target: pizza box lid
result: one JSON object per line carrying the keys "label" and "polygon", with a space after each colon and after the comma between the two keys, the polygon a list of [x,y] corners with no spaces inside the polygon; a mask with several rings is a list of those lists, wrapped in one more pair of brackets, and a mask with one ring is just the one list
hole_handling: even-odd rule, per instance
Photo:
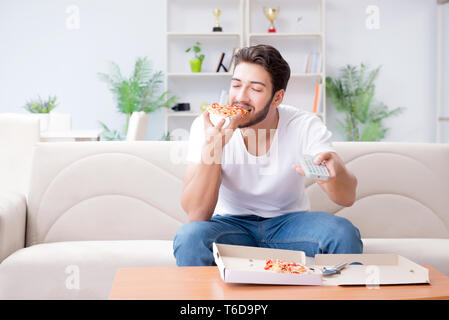
{"label": "pizza box lid", "polygon": [[[221,244],[213,243],[213,252],[215,261],[219,269],[222,280],[229,283],[273,284],[288,285],[361,285],[368,286],[430,283],[428,270],[404,257],[394,254],[318,254],[313,258],[306,257],[304,252],[300,251],[266,248]],[[313,269],[307,274],[287,274],[271,272],[264,269],[266,259],[277,259],[293,261]],[[323,276],[322,271],[324,267],[329,268],[343,262],[349,263],[340,273],[329,276]],[[349,264],[354,262],[359,264]]]}
{"label": "pizza box lid", "polygon": [[323,278],[323,285],[364,285],[368,287],[382,285],[415,284],[429,284],[430,282],[428,269],[402,256],[395,254],[316,254],[314,260],[315,267],[321,268],[328,267],[344,262],[349,264],[345,268],[341,270],[341,273]]}

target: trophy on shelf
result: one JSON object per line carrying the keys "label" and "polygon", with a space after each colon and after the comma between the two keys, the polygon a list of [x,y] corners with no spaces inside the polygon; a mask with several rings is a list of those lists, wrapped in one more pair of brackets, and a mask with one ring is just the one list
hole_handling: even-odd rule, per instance
{"label": "trophy on shelf", "polygon": [[221,15],[222,11],[219,9],[215,8],[214,10],[213,8],[213,14],[215,17],[215,26],[213,28],[213,32],[221,32],[223,31],[221,26],[219,24],[219,16]]}
{"label": "trophy on shelf", "polygon": [[279,7],[275,8],[268,8],[264,7],[263,9],[266,17],[270,22],[270,26],[268,30],[269,33],[275,33],[276,31],[275,27],[273,23],[274,21],[277,17],[280,9]]}

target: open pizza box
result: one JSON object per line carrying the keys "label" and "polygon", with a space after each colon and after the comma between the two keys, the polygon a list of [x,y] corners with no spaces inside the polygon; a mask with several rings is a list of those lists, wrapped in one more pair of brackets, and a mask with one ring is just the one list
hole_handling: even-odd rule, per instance
{"label": "open pizza box", "polygon": [[[313,258],[307,257],[303,251],[298,251],[222,244],[213,243],[213,255],[223,281],[229,283],[264,284],[289,285],[327,285],[331,286],[344,285],[359,285],[370,286],[404,284],[429,284],[429,270],[401,256],[394,254],[318,254]],[[303,274],[277,273],[264,269],[267,259],[273,260],[278,259],[304,265],[308,268],[308,272]],[[343,262],[348,263],[339,273],[331,275],[323,275],[324,268],[329,268]]]}

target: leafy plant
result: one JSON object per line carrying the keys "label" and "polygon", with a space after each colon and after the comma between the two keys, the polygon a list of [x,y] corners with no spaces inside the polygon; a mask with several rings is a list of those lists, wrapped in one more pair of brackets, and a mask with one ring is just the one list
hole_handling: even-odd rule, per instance
{"label": "leafy plant", "polygon": [[185,52],[188,52],[193,51],[194,55],[194,59],[199,60],[202,62],[204,59],[204,54],[198,54],[201,52],[201,48],[200,47],[201,43],[200,42],[196,42],[195,45],[189,48],[187,48]]}
{"label": "leafy plant", "polygon": [[162,108],[171,108],[176,102],[177,98],[168,91],[161,92],[161,87],[163,83],[163,75],[162,71],[154,72],[151,63],[147,57],[142,58],[138,58],[135,63],[133,72],[129,78],[125,77],[121,74],[119,66],[115,62],[110,62],[110,74],[98,73],[99,79],[107,83],[116,100],[118,111],[126,115],[126,123],[125,132],[128,131],[129,120],[131,115],[134,111],[142,111],[150,113]]}
{"label": "leafy plant", "polygon": [[100,125],[102,126],[104,130],[101,135],[104,141],[105,140],[109,141],[118,140],[123,140],[126,138],[117,130],[116,129],[112,130],[105,124],[103,122],[99,121]]}
{"label": "leafy plant", "polygon": [[165,133],[167,134],[164,133],[161,138],[161,141],[171,141],[171,137],[170,132]]}
{"label": "leafy plant", "polygon": [[36,99],[28,100],[24,107],[26,110],[32,113],[50,113],[57,105],[56,100],[58,100],[56,96],[52,97],[50,96],[47,100],[43,100],[40,96]]}
{"label": "leafy plant", "polygon": [[383,139],[387,133],[388,129],[384,127],[382,121],[386,118],[400,114],[405,108],[398,107],[391,110],[382,102],[376,101],[374,97],[375,93],[375,81],[380,71],[381,66],[372,71],[367,70],[367,66],[362,63],[359,69],[357,66],[347,65],[340,69],[341,77],[334,79],[330,77],[326,77],[326,88],[327,96],[335,107],[337,111],[344,113],[344,122],[336,120],[348,141],[379,141]]}

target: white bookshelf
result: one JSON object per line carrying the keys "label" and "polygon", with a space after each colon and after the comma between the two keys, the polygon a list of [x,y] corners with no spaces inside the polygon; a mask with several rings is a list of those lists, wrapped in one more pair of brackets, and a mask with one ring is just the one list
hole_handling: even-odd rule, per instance
{"label": "white bookshelf", "polygon": [[170,78],[195,78],[224,77],[231,77],[233,73],[227,72],[217,72],[219,73],[213,72],[204,72],[194,73],[183,72],[179,73],[167,73],[167,77]]}
{"label": "white bookshelf", "polygon": [[[316,82],[323,84],[322,91],[321,106],[317,113],[325,123],[326,120],[325,77],[326,79],[325,61],[325,0],[294,1],[288,0],[281,0],[271,5],[275,7],[280,6],[278,18],[274,22],[276,33],[266,33],[269,23],[262,11],[264,6],[269,7],[271,2],[262,0],[247,0],[246,5],[247,18],[246,23],[246,45],[252,45],[264,43],[272,45],[279,49],[281,53],[289,64],[291,69],[291,76],[284,100],[286,104],[312,110],[315,87]],[[310,50],[321,53],[321,69],[319,73],[304,73],[304,60]],[[294,23],[297,16],[304,16],[301,24]]]}
{"label": "white bookshelf", "polygon": [[292,38],[311,37],[318,38],[322,37],[322,34],[318,33],[282,33],[276,32],[278,33],[252,33],[248,34],[249,39],[254,38],[260,37],[265,38]]}
{"label": "white bookshelf", "polygon": [[236,33],[216,32],[202,33],[193,33],[173,32],[167,32],[167,37],[170,38],[218,38],[216,37],[223,38],[229,37],[240,38],[242,34]]}
{"label": "white bookshelf", "polygon": [[291,73],[290,76],[292,78],[312,78],[316,77],[321,78],[324,76],[324,73]]}
{"label": "white bookshelf", "polygon": [[201,113],[201,112],[183,111],[176,111],[178,112],[172,111],[167,111],[168,116],[171,117],[195,117],[200,115]]}
{"label": "white bookshelf", "polygon": [[[291,75],[284,102],[296,106],[312,111],[315,86],[318,82],[323,84],[321,106],[318,114],[326,123],[325,76],[325,0],[304,0],[300,2],[292,0],[280,0],[275,2],[266,0],[166,0],[166,57],[165,88],[177,96],[180,102],[189,102],[191,111],[177,111],[165,110],[165,134],[179,127],[188,131],[194,118],[201,114],[200,104],[218,102],[221,90],[228,90],[233,71],[215,73],[221,51],[225,53],[224,65],[228,66],[234,48],[263,43],[272,45],[278,48],[291,67]],[[189,61],[191,57],[183,51],[197,41],[201,43],[202,53],[206,55],[201,73],[190,73]],[[317,73],[304,73],[305,56],[312,51],[321,53],[321,70]],[[277,33],[267,33],[269,23],[263,13],[263,6],[281,7],[278,19],[274,22],[277,29]],[[211,11],[219,7],[222,11],[219,21],[224,32],[211,32],[215,21]],[[295,15],[304,14],[303,26],[296,25]]]}
{"label": "white bookshelf", "polygon": [[[189,102],[191,111],[179,111],[165,110],[165,134],[179,128],[188,131],[193,120],[201,114],[200,106],[204,103],[211,103],[219,99],[221,90],[228,90],[232,72],[215,72],[221,52],[225,52],[224,66],[228,67],[234,48],[240,48],[244,46],[244,0],[166,0],[166,57],[165,88],[178,97],[179,102]],[[186,48],[192,46],[197,40],[201,43],[202,52],[205,56],[201,72],[196,74],[190,71],[189,61],[193,55],[184,52]],[[223,32],[211,32],[216,20],[211,12],[215,8],[220,8],[222,13],[218,20],[223,28]]]}

